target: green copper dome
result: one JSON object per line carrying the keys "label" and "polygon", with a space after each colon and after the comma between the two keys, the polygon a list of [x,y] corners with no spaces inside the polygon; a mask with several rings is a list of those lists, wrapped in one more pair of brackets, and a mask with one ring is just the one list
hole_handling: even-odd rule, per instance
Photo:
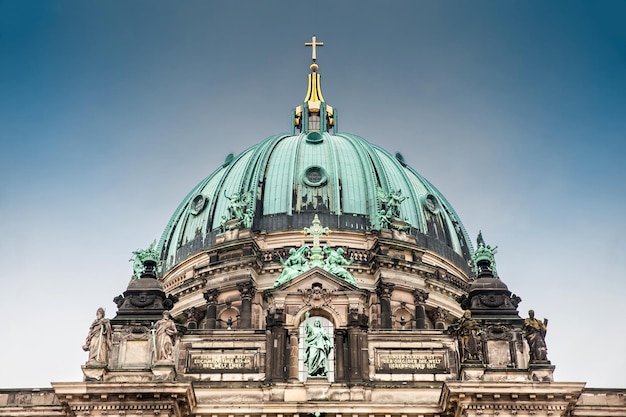
{"label": "green copper dome", "polygon": [[235,157],[230,154],[223,165],[196,186],[181,203],[165,229],[159,245],[164,271],[191,255],[213,245],[216,237],[223,229],[224,217],[228,218],[229,206],[234,194],[250,192],[244,210],[251,215],[244,226],[256,231],[272,232],[286,230],[300,230],[310,224],[314,214],[318,214],[323,225],[333,229],[365,231],[394,227],[379,215],[389,193],[400,193],[399,216],[407,233],[417,236],[423,245],[443,255],[448,253],[461,263],[467,264],[471,250],[470,241],[464,228],[450,204],[436,188],[405,163],[400,154],[393,155],[358,136],[347,133],[310,132],[292,135],[286,134],[271,136]]}
{"label": "green copper dome", "polygon": [[234,229],[246,229],[268,233],[302,229],[310,225],[315,213],[324,226],[331,229],[368,232],[390,229],[415,236],[419,246],[437,253],[467,271],[472,252],[470,240],[456,213],[441,193],[407,164],[400,153],[393,155],[358,136],[337,131],[337,110],[325,102],[321,90],[319,68],[314,59],[308,79],[307,93],[302,104],[296,107],[292,115],[292,132],[271,136],[237,156],[230,154],[219,168],[196,186],[181,203],[168,224],[160,240],[161,272],[165,272],[183,260],[214,245],[219,234]]}

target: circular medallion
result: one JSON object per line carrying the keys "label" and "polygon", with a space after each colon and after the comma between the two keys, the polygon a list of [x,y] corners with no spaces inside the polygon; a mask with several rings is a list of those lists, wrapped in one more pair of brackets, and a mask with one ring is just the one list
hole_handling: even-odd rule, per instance
{"label": "circular medallion", "polygon": [[439,211],[439,204],[435,196],[431,194],[429,194],[422,198],[422,200],[423,204],[427,210],[433,214],[437,214]]}
{"label": "circular medallion", "polygon": [[191,203],[191,210],[190,210],[192,215],[196,215],[200,213],[204,208],[206,206],[207,200],[203,195],[199,194],[194,197]]}
{"label": "circular medallion", "polygon": [[302,181],[307,185],[313,187],[319,187],[325,185],[327,181],[327,175],[325,171],[322,167],[316,166],[312,166],[307,168],[304,173],[302,177]]}

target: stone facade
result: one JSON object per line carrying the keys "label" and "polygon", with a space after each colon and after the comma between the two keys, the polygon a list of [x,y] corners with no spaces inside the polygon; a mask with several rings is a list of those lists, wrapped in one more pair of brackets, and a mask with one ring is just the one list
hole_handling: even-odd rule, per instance
{"label": "stone facade", "polygon": [[[517,315],[516,300],[503,282],[486,272],[474,279],[432,253],[420,249],[410,237],[365,233],[358,239],[354,233],[338,232],[322,239],[324,244],[343,247],[354,262],[345,268],[356,278],[356,286],[316,266],[276,288],[273,284],[282,270],[278,257],[288,252],[288,242],[308,243],[301,235],[258,236],[248,230],[240,230],[235,239],[225,238],[209,252],[189,259],[160,279],[148,273],[130,283],[122,298],[117,297],[118,313],[111,321],[112,345],[106,364],[84,364],[84,382],[54,383],[52,389],[0,391],[0,416],[300,416],[304,415],[355,416],[619,416],[626,415],[626,390],[585,389],[583,383],[553,382],[553,366],[550,362],[531,363],[523,330],[524,320]],[[308,377],[304,368],[303,321],[306,313],[323,320],[332,336],[333,348],[328,360],[332,368],[326,377]],[[171,306],[176,326],[173,360],[155,361],[155,324],[167,306]],[[463,313],[461,305],[469,306],[477,333],[477,359],[464,357],[458,322]]]}
{"label": "stone facade", "polygon": [[[292,135],[273,135],[254,149],[254,158],[229,156],[215,176],[208,177],[177,209],[158,246],[134,253],[134,275],[126,290],[113,299],[119,310],[110,321],[99,308],[84,347],[90,354],[80,382],[54,383],[52,389],[0,390],[0,416],[134,417],[138,416],[183,417],[387,417],[626,416],[626,389],[586,389],[584,383],[555,382],[545,343],[546,322],[518,316],[520,297],[510,292],[495,270],[494,250],[479,237],[476,252],[453,209],[432,185],[409,168],[400,153],[393,156],[352,135],[335,132],[337,112],[322,100],[317,63],[312,62],[307,98],[293,113]],[[284,163],[286,158],[302,159],[300,168]],[[343,161],[341,177],[338,155],[347,156]]]}

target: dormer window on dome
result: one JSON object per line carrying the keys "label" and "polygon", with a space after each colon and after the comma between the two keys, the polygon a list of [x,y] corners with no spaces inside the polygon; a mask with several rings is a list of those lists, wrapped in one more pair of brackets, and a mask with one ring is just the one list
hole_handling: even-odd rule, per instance
{"label": "dormer window on dome", "polygon": [[305,46],[312,46],[312,63],[310,67],[311,72],[308,76],[308,84],[306,96],[303,103],[294,109],[293,122],[293,133],[324,132],[330,132],[335,133],[336,127],[336,119],[335,110],[325,102],[321,91],[320,74],[316,73],[319,67],[316,61],[316,51],[318,46],[323,46],[323,42],[318,42],[314,35],[311,42],[305,42]]}

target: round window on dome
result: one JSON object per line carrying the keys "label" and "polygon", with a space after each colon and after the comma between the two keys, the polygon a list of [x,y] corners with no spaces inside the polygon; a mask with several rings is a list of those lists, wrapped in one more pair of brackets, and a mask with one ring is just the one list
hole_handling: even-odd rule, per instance
{"label": "round window on dome", "polygon": [[307,185],[313,187],[319,187],[325,185],[327,181],[327,176],[326,172],[322,167],[316,166],[312,166],[307,168],[304,173],[302,177],[302,181]]}
{"label": "round window on dome", "polygon": [[427,210],[433,214],[437,214],[439,211],[439,206],[440,208],[438,201],[434,195],[430,194],[429,194],[424,197],[422,197],[422,200],[423,204]]}
{"label": "round window on dome", "polygon": [[191,213],[192,215],[196,215],[200,213],[205,207],[207,202],[207,200],[203,195],[199,194],[194,197],[191,204]]}

